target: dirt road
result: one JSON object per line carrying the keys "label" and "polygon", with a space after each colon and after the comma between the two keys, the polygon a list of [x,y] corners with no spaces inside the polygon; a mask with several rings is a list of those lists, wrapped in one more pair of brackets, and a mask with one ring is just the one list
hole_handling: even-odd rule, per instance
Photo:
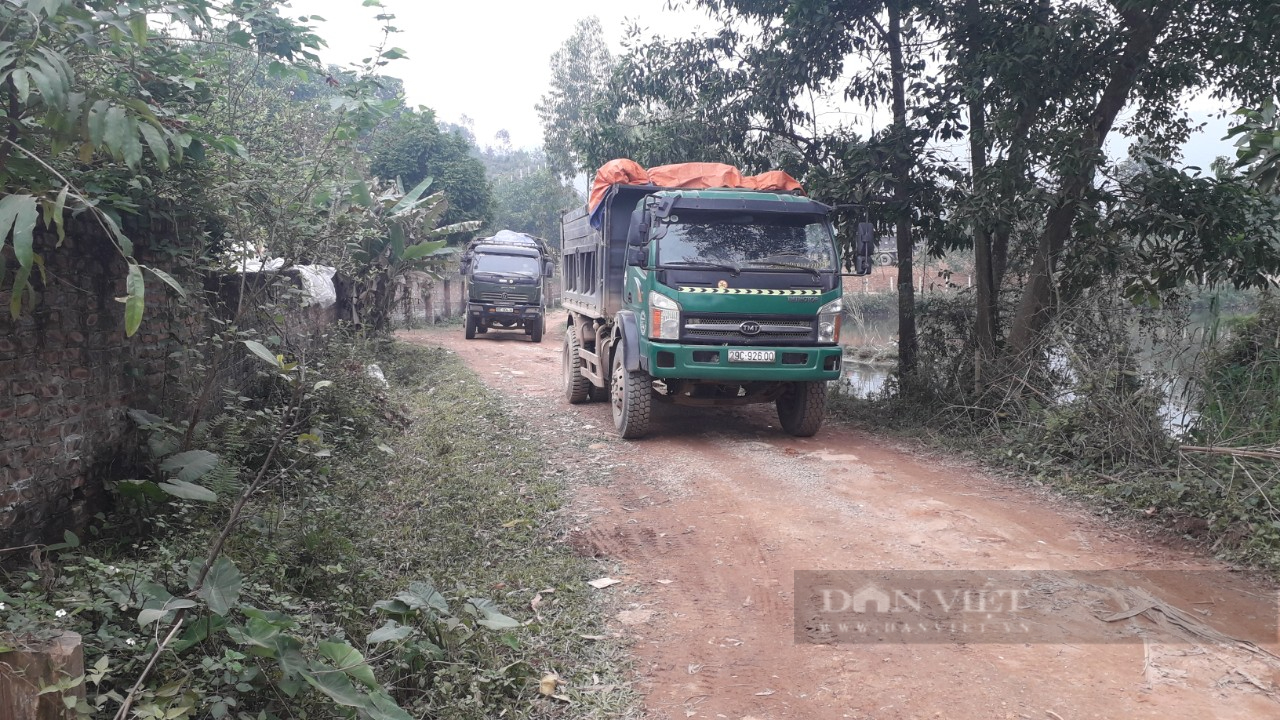
{"label": "dirt road", "polygon": [[[566,540],[581,552],[602,559],[602,571],[623,582],[603,591],[615,599],[615,628],[632,639],[638,683],[649,716],[660,718],[1031,718],[1042,720],[1089,718],[1280,718],[1280,649],[1267,627],[1275,621],[1275,589],[1241,574],[1197,576],[1193,571],[1225,569],[1192,551],[1121,533],[1069,503],[982,472],[967,464],[933,457],[831,422],[812,440],[782,434],[771,405],[721,411],[658,406],[650,438],[632,443],[615,439],[607,403],[568,406],[559,387],[562,316],[552,319],[541,345],[520,335],[492,332],[467,342],[459,328],[404,333],[404,340],[450,347],[548,438],[553,468],[597,467],[596,481],[575,486]],[[1088,642],[924,643],[894,635],[854,644],[797,643],[793,617],[794,572],[816,570],[1096,571],[1108,568],[1181,571],[1147,583],[1157,597],[1184,612],[1152,610],[1115,622],[1147,638],[1121,645]],[[1042,593],[1061,607],[1054,630],[1085,639],[1098,632],[1104,614],[1143,609],[1121,596],[1094,597],[1093,606],[1077,602],[1090,588],[1062,580]],[[1203,640],[1214,629],[1236,638],[1271,634],[1260,646]],[[814,637],[813,627],[801,627],[801,637]]]}

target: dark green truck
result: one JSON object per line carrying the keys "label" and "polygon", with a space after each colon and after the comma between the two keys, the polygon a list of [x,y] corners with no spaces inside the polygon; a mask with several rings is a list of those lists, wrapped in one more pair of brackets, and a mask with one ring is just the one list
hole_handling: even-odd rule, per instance
{"label": "dark green truck", "polygon": [[492,328],[522,330],[535,343],[541,342],[545,327],[545,318],[548,290],[546,279],[553,276],[554,261],[544,240],[527,234],[503,230],[491,237],[478,238],[469,243],[461,259],[461,270],[466,286],[465,337],[470,340]]}
{"label": "dark green truck", "polygon": [[[842,306],[841,261],[827,205],[793,194],[737,189],[666,189],[649,185],[612,185],[593,214],[585,207],[565,213],[562,220],[563,305],[569,310],[563,350],[564,389],[569,403],[582,403],[590,397],[609,398],[617,431],[625,439],[647,434],[653,402],[700,406],[774,402],[782,428],[794,436],[814,436],[823,421],[828,381],[840,378],[842,353],[839,341]],[[857,265],[863,273],[869,269],[871,242],[862,242]]]}

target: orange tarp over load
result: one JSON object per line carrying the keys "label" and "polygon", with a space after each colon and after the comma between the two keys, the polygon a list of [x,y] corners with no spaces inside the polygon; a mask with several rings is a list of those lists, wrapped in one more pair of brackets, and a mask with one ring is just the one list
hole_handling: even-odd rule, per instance
{"label": "orange tarp over load", "polygon": [[615,184],[640,185],[649,184],[648,174],[640,165],[629,159],[614,159],[600,167],[596,174],[589,200],[589,209],[593,212],[599,205],[609,187]]}
{"label": "orange tarp over load", "polygon": [[697,162],[659,166],[649,169],[649,179],[651,183],[660,187],[671,188],[701,189],[706,188],[736,188],[743,187],[743,178],[737,168],[726,164]]}
{"label": "orange tarp over load", "polygon": [[743,177],[743,187],[757,190],[790,193],[798,192],[803,193],[803,188],[797,181],[786,172],[774,170],[752,176]]}
{"label": "orange tarp over load", "polygon": [[776,170],[744,177],[737,168],[726,164],[698,162],[673,164],[651,168],[647,171],[630,159],[615,159],[602,166],[596,173],[589,199],[589,209],[592,214],[592,224],[597,226],[596,213],[609,187],[616,184],[637,185],[651,184],[663,188],[701,189],[712,188],[737,188],[788,193],[803,192],[802,186],[786,172]]}

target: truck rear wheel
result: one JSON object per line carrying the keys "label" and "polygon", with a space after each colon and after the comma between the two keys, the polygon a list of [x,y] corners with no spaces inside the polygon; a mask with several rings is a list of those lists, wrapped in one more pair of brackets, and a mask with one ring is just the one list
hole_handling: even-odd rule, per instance
{"label": "truck rear wheel", "polygon": [[824,421],[827,386],[825,381],[793,382],[775,402],[779,419],[784,431],[796,437],[810,437],[817,433]]}
{"label": "truck rear wheel", "polygon": [[468,312],[465,317],[465,338],[470,340],[475,338],[477,327],[477,320]]}
{"label": "truck rear wheel", "polygon": [[530,328],[530,338],[533,343],[540,343],[542,340],[544,329],[544,321],[542,318],[538,318]]}
{"label": "truck rear wheel", "polygon": [[647,434],[650,420],[652,393],[653,389],[651,376],[642,370],[630,371],[626,369],[622,347],[618,346],[613,353],[610,387],[610,398],[615,426],[620,436],[625,439],[637,439]]}
{"label": "truck rear wheel", "polygon": [[563,384],[567,401],[572,404],[579,404],[587,401],[590,385],[588,379],[581,374],[581,365],[582,361],[578,353],[580,346],[575,326],[566,326],[563,346],[562,369],[564,380]]}

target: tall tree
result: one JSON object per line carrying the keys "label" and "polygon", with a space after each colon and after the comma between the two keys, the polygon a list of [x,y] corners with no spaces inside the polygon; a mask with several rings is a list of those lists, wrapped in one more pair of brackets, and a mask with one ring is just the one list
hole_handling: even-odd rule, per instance
{"label": "tall tree", "polygon": [[537,111],[544,127],[544,149],[552,170],[569,180],[579,173],[594,170],[594,159],[588,160],[583,148],[591,146],[597,131],[595,126],[597,110],[605,98],[614,65],[613,58],[607,47],[599,18],[592,16],[578,21],[572,34],[552,57],[550,88],[537,105]]}

